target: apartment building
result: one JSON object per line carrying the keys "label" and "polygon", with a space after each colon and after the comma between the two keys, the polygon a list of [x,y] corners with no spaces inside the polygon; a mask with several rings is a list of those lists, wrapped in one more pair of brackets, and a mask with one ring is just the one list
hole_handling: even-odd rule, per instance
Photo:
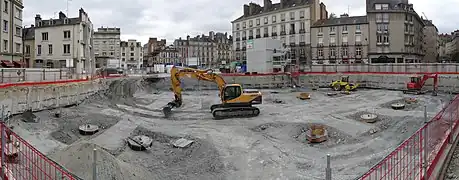
{"label": "apartment building", "polygon": [[437,27],[433,24],[431,20],[424,20],[425,27],[424,28],[423,33],[424,45],[423,43],[424,54],[425,54],[422,61],[424,63],[436,63],[440,61],[438,52],[439,48],[438,31]]}
{"label": "apartment building", "polygon": [[120,46],[121,41],[120,36],[121,32],[120,28],[112,27],[114,28],[108,27],[100,27],[102,28],[98,28],[96,32],[94,32],[94,48],[96,63],[96,67],[98,68],[107,66],[107,61],[110,60],[117,60],[118,64],[117,67],[121,67],[121,44]]}
{"label": "apartment building", "polygon": [[443,33],[438,35],[438,44],[439,48],[438,50],[439,58],[441,62],[447,62],[451,60],[450,52],[448,52],[447,45],[451,46],[450,42],[452,42],[452,40],[453,36],[449,34],[445,34]]}
{"label": "apartment building", "polygon": [[422,61],[425,54],[424,49],[423,31],[425,26],[423,20],[415,11],[413,5],[408,3],[408,0],[366,0],[366,5],[367,17],[369,24],[369,50],[368,55],[371,63],[418,63]]}
{"label": "apartment building", "polygon": [[163,64],[175,65],[179,63],[180,63],[179,54],[179,53],[178,49],[173,46],[167,46],[161,50],[157,56],[158,56],[158,63]]}
{"label": "apartment building", "polygon": [[312,64],[343,64],[364,63],[368,63],[368,22],[366,16],[357,16],[351,17],[347,14],[343,14],[339,18],[335,18],[320,20],[315,23],[311,27]]}
{"label": "apartment building", "polygon": [[136,42],[138,41],[134,39],[130,39],[127,41],[121,41],[120,45],[121,47],[121,68],[128,69],[138,69],[142,67],[143,67],[143,48],[141,44],[141,42]]}
{"label": "apartment building", "polygon": [[451,33],[451,41],[447,43],[446,44],[446,53],[449,58],[452,62],[458,63],[459,61],[459,30],[457,30]]}
{"label": "apartment building", "polygon": [[23,13],[22,11],[24,7],[22,0],[4,0],[0,3],[2,11],[1,13],[2,25],[2,33],[0,33],[1,40],[0,47],[1,65],[4,67],[23,67],[25,63],[23,62],[22,31],[22,24],[23,22],[22,17]]}
{"label": "apartment building", "polygon": [[148,42],[144,46],[144,54],[143,61],[144,66],[152,67],[153,65],[159,62],[159,59],[157,59],[159,52],[166,47],[166,39],[150,38],[149,38]]}
{"label": "apartment building", "polygon": [[79,9],[79,17],[69,18],[63,12],[59,12],[59,16],[58,19],[42,19],[39,14],[36,15],[35,20],[35,38],[36,58],[34,63],[34,67],[41,68],[66,68],[66,61],[71,62],[77,73],[95,73],[95,62],[93,46],[93,25],[87,13],[83,9]]}
{"label": "apartment building", "polygon": [[[188,35],[186,39],[179,38],[174,41],[174,45],[179,53],[180,59],[180,63],[186,65],[190,65],[190,58],[192,62],[193,61],[192,65],[198,65],[204,67],[215,68],[223,66],[227,64],[231,61],[232,57],[232,36],[230,36],[226,33],[216,32],[210,31],[207,36],[203,34],[192,38]],[[195,59],[198,62],[195,64]]]}
{"label": "apartment building", "polygon": [[23,50],[24,54],[23,61],[25,63],[24,67],[34,67],[35,57],[36,59],[35,46],[35,29],[34,25],[31,25],[31,27],[22,29],[23,46]]}
{"label": "apartment building", "polygon": [[288,46],[291,50],[291,63],[298,65],[305,65],[311,60],[310,49],[310,25],[320,19],[325,19],[327,15],[325,5],[317,0],[280,0],[280,3],[274,3],[270,0],[264,0],[264,7],[254,3],[250,3],[243,6],[243,15],[232,22],[232,28],[234,39],[233,44],[233,48],[236,60],[245,64],[248,59],[246,52],[248,40],[260,38],[269,38],[281,40],[284,46]]}

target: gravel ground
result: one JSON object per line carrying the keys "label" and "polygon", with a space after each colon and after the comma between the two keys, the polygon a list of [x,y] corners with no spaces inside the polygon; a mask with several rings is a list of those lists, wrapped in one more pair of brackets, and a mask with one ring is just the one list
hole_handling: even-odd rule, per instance
{"label": "gravel ground", "polygon": [[[41,120],[36,123],[26,123],[19,120],[12,122],[17,133],[44,153],[56,155],[65,166],[74,167],[76,172],[91,171],[90,166],[80,165],[71,155],[78,149],[87,149],[91,152],[82,151],[81,157],[91,155],[93,143],[102,149],[107,158],[102,158],[101,164],[107,164],[107,169],[113,168],[121,172],[114,173],[115,177],[134,180],[143,178],[156,179],[301,179],[315,180],[324,179],[325,160],[326,154],[332,154],[333,179],[352,179],[364,172],[386,155],[424,123],[422,103],[415,108],[396,111],[384,106],[404,98],[403,92],[375,90],[360,90],[347,95],[327,96],[328,90],[309,91],[308,89],[290,89],[262,90],[265,103],[257,106],[262,110],[260,116],[249,118],[238,118],[219,121],[214,121],[209,110],[210,105],[217,103],[219,99],[215,90],[204,90],[215,88],[211,85],[194,81],[184,81],[184,103],[181,108],[173,110],[174,114],[169,120],[162,117],[161,108],[174,98],[167,80],[150,79],[145,81],[133,80],[116,81],[112,84],[110,90],[97,94],[76,107],[65,109],[64,118],[52,119],[52,111],[45,111],[34,114]],[[321,124],[327,127],[330,136],[328,141],[311,146],[303,141],[303,132],[309,124]],[[145,134],[154,138],[155,142],[151,150],[143,152],[136,152],[126,148],[125,139],[136,134]],[[73,127],[81,123],[91,123],[107,127],[95,135],[83,138],[65,137],[74,134]],[[429,117],[434,116],[442,106],[441,96],[419,95],[418,99],[422,102],[426,103]],[[187,149],[172,148],[169,141],[183,136],[197,141]],[[379,115],[381,120],[372,124],[360,122],[356,117],[363,112],[372,112]],[[311,99],[303,101],[295,97],[300,92],[311,92]],[[64,140],[55,139],[56,131],[60,131]],[[123,169],[127,171],[138,172],[135,177],[125,173]],[[74,142],[70,147],[65,143]],[[68,124],[69,128],[61,128]],[[126,166],[137,170],[129,170]]]}
{"label": "gravel ground", "polygon": [[455,180],[459,179],[459,148],[456,148],[454,152],[453,156],[448,167],[445,179],[448,180]]}

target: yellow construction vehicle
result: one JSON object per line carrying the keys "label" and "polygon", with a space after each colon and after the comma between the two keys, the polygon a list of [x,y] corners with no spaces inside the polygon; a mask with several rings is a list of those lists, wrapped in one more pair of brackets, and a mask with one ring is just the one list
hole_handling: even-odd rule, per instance
{"label": "yellow construction vehicle", "polygon": [[336,91],[340,91],[344,89],[344,90],[349,91],[355,90],[358,86],[358,84],[355,84],[349,83],[349,76],[342,76],[341,80],[337,80],[332,82],[330,85],[331,88]]}
{"label": "yellow construction vehicle", "polygon": [[172,90],[175,96],[174,100],[170,102],[163,108],[163,112],[166,117],[170,116],[173,108],[179,108],[182,104],[182,97],[181,78],[185,77],[217,83],[219,91],[219,96],[221,100],[221,104],[215,104],[210,107],[212,114],[215,119],[222,119],[232,117],[252,117],[260,115],[260,110],[252,105],[262,103],[262,95],[260,91],[256,90],[244,90],[240,84],[227,84],[223,78],[211,70],[202,70],[190,68],[174,67],[170,70],[171,76]]}

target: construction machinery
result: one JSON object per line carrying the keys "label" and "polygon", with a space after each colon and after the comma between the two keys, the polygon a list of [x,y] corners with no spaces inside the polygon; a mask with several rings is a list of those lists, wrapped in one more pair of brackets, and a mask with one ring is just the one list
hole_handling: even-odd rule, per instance
{"label": "construction machinery", "polygon": [[433,88],[432,93],[435,97],[437,95],[438,91],[438,74],[425,74],[423,75],[414,75],[410,77],[410,83],[409,81],[406,85],[406,90],[403,91],[405,95],[406,94],[417,94],[415,95],[423,94],[427,92],[427,90],[423,89],[425,84],[428,79],[433,79]]}
{"label": "construction machinery", "polygon": [[181,68],[175,66],[170,70],[171,76],[172,90],[175,96],[174,100],[170,102],[163,108],[163,112],[166,117],[170,116],[173,108],[178,108],[182,106],[182,95],[181,78],[185,77],[216,83],[219,90],[219,96],[221,100],[221,104],[215,104],[210,107],[214,119],[221,119],[233,117],[252,117],[260,115],[260,110],[252,105],[262,103],[262,95],[260,91],[256,90],[244,90],[240,84],[227,84],[223,78],[211,70],[204,70],[189,68]]}
{"label": "construction machinery", "polygon": [[355,90],[358,86],[358,84],[354,84],[349,82],[349,76],[343,76],[342,75],[341,80],[338,80],[334,81],[329,85],[333,90],[337,91],[346,90],[347,92]]}

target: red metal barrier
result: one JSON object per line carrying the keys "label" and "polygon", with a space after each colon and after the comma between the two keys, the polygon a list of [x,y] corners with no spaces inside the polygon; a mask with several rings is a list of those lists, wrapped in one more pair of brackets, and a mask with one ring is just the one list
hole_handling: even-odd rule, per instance
{"label": "red metal barrier", "polygon": [[63,168],[56,163],[52,161],[16,134],[3,123],[0,124],[0,129],[3,134],[1,141],[3,145],[2,146],[1,151],[2,155],[1,162],[5,164],[4,168],[5,176],[10,180],[76,180],[76,178]]}
{"label": "red metal barrier", "polygon": [[454,100],[444,108],[430,121],[417,131],[400,145],[392,152],[376,165],[372,167],[369,171],[359,178],[359,180],[378,180],[407,179],[411,180],[426,179],[432,178],[432,174],[435,167],[440,164],[439,159],[443,154],[451,134],[456,130],[459,119],[459,95]]}

